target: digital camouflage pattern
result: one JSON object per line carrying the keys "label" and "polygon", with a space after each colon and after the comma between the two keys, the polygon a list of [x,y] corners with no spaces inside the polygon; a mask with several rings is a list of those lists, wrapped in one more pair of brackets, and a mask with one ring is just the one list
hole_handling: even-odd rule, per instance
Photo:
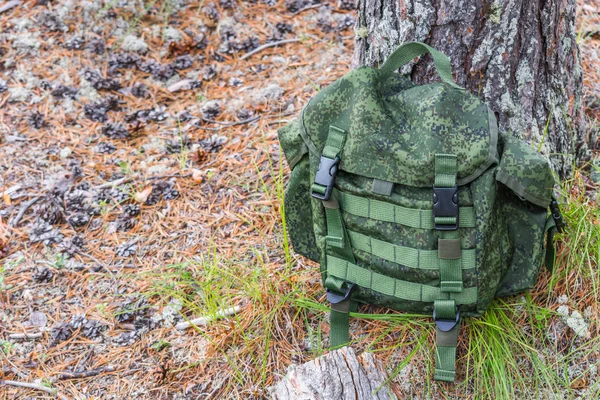
{"label": "digital camouflage pattern", "polygon": [[[537,280],[545,251],[544,234],[551,225],[547,223],[547,208],[552,198],[554,179],[548,163],[527,144],[510,136],[499,134],[495,117],[486,104],[466,91],[441,82],[418,86],[397,73],[383,80],[381,70],[361,66],[320,91],[306,106],[298,119],[279,131],[280,142],[292,172],[285,196],[285,215],[294,251],[320,263],[323,280],[327,278],[326,255],[333,251],[326,245],[327,227],[323,202],[310,196],[311,190],[331,125],[344,130],[347,135],[340,155],[341,161],[335,182],[337,191],[413,209],[432,209],[435,154],[452,154],[457,156],[458,207],[474,207],[475,227],[459,229],[461,248],[475,250],[476,268],[462,271],[464,288],[477,288],[477,301],[460,307],[463,315],[479,316],[488,308],[494,297],[512,294],[531,288]],[[343,229],[399,246],[425,250],[437,250],[439,231],[411,227],[353,215],[341,208]],[[354,258],[359,266],[396,279],[440,287],[440,271],[413,268],[386,260],[366,251],[351,249]],[[409,312],[432,313],[433,304],[402,300],[370,289],[359,288],[352,296],[357,301]],[[392,195],[378,194],[372,190],[374,179],[393,183]]]}

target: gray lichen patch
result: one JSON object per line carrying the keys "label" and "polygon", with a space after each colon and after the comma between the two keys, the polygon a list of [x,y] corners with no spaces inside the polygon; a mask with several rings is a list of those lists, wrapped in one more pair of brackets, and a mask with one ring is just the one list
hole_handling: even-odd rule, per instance
{"label": "gray lichen patch", "polygon": [[20,86],[14,86],[16,87],[12,87],[8,88],[9,97],[9,101],[12,102],[25,102],[30,98],[31,94],[31,92],[25,88]]}
{"label": "gray lichen patch", "polygon": [[148,50],[148,45],[143,39],[139,38],[134,35],[126,35],[123,39],[121,46],[122,49],[126,51],[130,51],[145,54]]}
{"label": "gray lichen patch", "polygon": [[178,42],[182,40],[183,40],[183,35],[180,31],[175,28],[168,26],[163,31],[163,36],[165,41],[168,42]]}
{"label": "gray lichen patch", "polygon": [[566,304],[562,304],[557,308],[557,312],[561,317],[562,321],[578,336],[582,338],[590,338],[589,324],[581,314],[579,311],[575,310],[570,312],[569,308]]}
{"label": "gray lichen patch", "polygon": [[33,21],[32,21],[28,18],[16,18],[12,20],[13,29],[19,32],[27,31],[29,28],[33,27]]}
{"label": "gray lichen patch", "polygon": [[24,32],[12,36],[12,47],[20,54],[35,54],[40,47],[39,37],[39,33],[35,32]]}

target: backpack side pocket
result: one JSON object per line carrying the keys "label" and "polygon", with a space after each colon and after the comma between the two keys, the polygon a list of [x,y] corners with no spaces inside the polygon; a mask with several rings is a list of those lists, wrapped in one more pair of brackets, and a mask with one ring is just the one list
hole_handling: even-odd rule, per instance
{"label": "backpack side pocket", "polygon": [[300,122],[296,120],[278,131],[279,139],[287,161],[292,172],[284,194],[284,213],[287,230],[293,247],[296,252],[314,261],[319,261],[320,255],[316,243],[314,231],[311,207],[310,183],[310,169],[308,149],[300,134]]}
{"label": "backpack side pocket", "polygon": [[510,137],[504,137],[504,143],[502,155],[496,174],[501,212],[507,235],[501,240],[507,266],[495,296],[506,296],[532,288],[535,284],[538,278],[545,254],[545,247],[544,240],[548,206],[551,202],[554,183],[554,178],[548,162],[523,141]]}

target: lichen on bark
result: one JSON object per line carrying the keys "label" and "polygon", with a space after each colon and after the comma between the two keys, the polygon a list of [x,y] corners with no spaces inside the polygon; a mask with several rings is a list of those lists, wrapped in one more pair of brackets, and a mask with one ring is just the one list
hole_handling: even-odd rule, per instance
{"label": "lichen on bark", "polygon": [[[452,59],[455,81],[486,101],[497,115],[500,129],[527,140],[540,149],[549,159],[561,177],[569,176],[574,161],[588,158],[582,103],[582,75],[575,26],[575,0],[492,0],[359,0],[359,14],[356,28],[363,33],[357,36],[353,65],[377,66],[402,43],[410,41],[423,41],[442,51]],[[406,66],[401,72],[408,74],[417,82],[424,83],[438,79],[428,57]]]}

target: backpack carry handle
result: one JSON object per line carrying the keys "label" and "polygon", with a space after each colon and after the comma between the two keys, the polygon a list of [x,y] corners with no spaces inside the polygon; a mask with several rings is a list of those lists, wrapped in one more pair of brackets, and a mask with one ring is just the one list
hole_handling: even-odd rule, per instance
{"label": "backpack carry handle", "polygon": [[380,69],[383,81],[387,80],[394,72],[415,58],[428,53],[433,57],[435,67],[442,81],[455,88],[464,89],[456,84],[453,79],[451,66],[449,58],[441,52],[421,42],[408,42],[397,49],[390,55]]}

